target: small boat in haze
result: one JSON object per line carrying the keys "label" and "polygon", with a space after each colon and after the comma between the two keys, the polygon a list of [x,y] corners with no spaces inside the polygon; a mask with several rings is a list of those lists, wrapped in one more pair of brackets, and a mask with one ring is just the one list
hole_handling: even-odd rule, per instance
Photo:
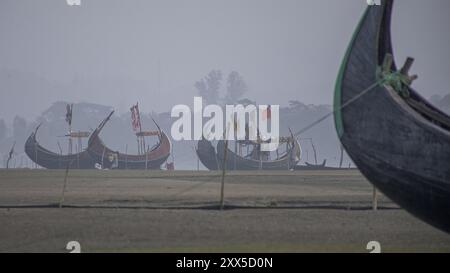
{"label": "small boat in haze", "polygon": [[161,129],[155,121],[155,124],[159,130],[152,134],[158,137],[158,142],[152,149],[148,149],[142,154],[136,155],[120,153],[109,148],[105,145],[99,136],[102,130],[113,114],[113,110],[94,131],[89,139],[87,150],[89,154],[97,163],[101,165],[101,168],[116,169],[160,169],[162,164],[166,161],[170,154],[171,150],[171,143],[168,137]]}
{"label": "small boat in haze", "polygon": [[86,150],[77,153],[64,155],[61,153],[56,153],[49,150],[40,145],[36,137],[38,131],[40,127],[40,124],[31,134],[28,138],[25,144],[25,152],[30,159],[35,163],[40,166],[49,169],[65,169],[68,167],[72,169],[94,169],[95,165],[95,161],[93,159]]}
{"label": "small boat in haze", "polygon": [[217,141],[216,150],[210,140],[203,139],[199,141],[196,149],[197,155],[204,166],[211,170],[215,170],[222,169],[224,166],[225,150],[227,153],[226,168],[229,170],[290,170],[294,168],[300,160],[301,154],[301,149],[300,145],[296,139],[290,137],[288,138],[283,138],[282,143],[286,144],[287,147],[285,152],[279,155],[274,159],[270,158],[270,153],[261,151],[260,144],[252,141],[239,141],[236,143],[236,147],[240,145],[250,148],[249,152],[244,155],[236,149],[236,151],[226,147],[225,141],[221,140]]}

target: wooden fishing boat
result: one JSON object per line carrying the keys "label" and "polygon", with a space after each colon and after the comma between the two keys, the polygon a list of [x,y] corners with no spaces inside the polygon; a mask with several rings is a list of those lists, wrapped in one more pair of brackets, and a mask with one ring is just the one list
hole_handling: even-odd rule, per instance
{"label": "wooden fishing boat", "polygon": [[409,59],[401,70],[397,70],[393,58],[390,29],[393,0],[382,0],[380,6],[368,6],[358,26],[347,51],[337,80],[335,92],[335,123],[338,135],[347,153],[367,179],[388,197],[415,216],[445,231],[450,232],[450,117],[434,107],[409,86],[414,77],[407,75],[413,59]]}
{"label": "wooden fishing boat", "polygon": [[155,122],[158,129],[157,135],[159,139],[158,143],[153,148],[148,150],[144,154],[136,155],[124,154],[117,151],[114,151],[106,146],[100,138],[99,135],[102,130],[114,112],[113,110],[94,131],[89,139],[87,151],[88,151],[90,156],[103,168],[124,169],[160,169],[161,165],[166,161],[170,154],[171,150],[171,143],[168,137]]}
{"label": "wooden fishing boat", "polygon": [[321,163],[323,164],[313,164],[306,162],[305,161],[305,165],[297,165],[293,168],[296,170],[320,170],[337,169],[335,168],[331,168],[326,166],[326,160],[325,160]]}
{"label": "wooden fishing boat", "polygon": [[[229,170],[290,170],[294,168],[300,160],[301,152],[300,145],[296,139],[293,138],[287,143],[288,147],[285,152],[276,159],[272,159],[260,156],[261,151],[259,149],[259,145],[254,145],[252,152],[245,156],[243,156],[235,152],[228,148],[227,153],[226,168]],[[217,143],[217,159],[220,169],[222,169],[225,156],[225,142],[222,140]]]}
{"label": "wooden fishing boat", "polygon": [[79,153],[64,155],[53,152],[41,146],[38,142],[36,138],[37,133],[40,126],[39,124],[35,130],[28,138],[25,144],[25,152],[30,159],[38,165],[45,168],[50,169],[64,169],[68,167],[72,169],[93,169],[95,165],[95,162],[86,150]]}

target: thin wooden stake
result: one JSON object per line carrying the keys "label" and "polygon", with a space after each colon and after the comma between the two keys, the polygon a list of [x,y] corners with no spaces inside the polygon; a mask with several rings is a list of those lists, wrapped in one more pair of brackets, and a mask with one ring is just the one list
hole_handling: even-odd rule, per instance
{"label": "thin wooden stake", "polygon": [[228,147],[228,140],[226,140],[225,143],[224,153],[224,157],[222,173],[221,187],[220,206],[220,210],[223,210],[224,208],[224,189],[225,177],[227,165]]}
{"label": "thin wooden stake", "polygon": [[377,187],[373,187],[373,197],[372,204],[372,208],[375,212],[378,208],[378,192],[376,188]]}
{"label": "thin wooden stake", "polygon": [[34,146],[35,144],[35,169],[39,168],[38,167],[37,163],[38,161],[37,162],[38,158],[37,147],[37,142],[35,142]]}
{"label": "thin wooden stake", "polygon": [[126,143],[125,152],[125,169],[128,169],[128,146]]}
{"label": "thin wooden stake", "polygon": [[103,148],[102,158],[101,161],[102,162],[101,166],[102,164],[101,168],[104,169],[105,169],[104,166],[104,161],[105,151],[106,147]]}
{"label": "thin wooden stake", "polygon": [[148,151],[145,152],[146,155],[145,160],[146,160],[145,164],[145,168],[147,171],[148,167]]}
{"label": "thin wooden stake", "polygon": [[64,200],[67,183],[67,180],[70,166],[72,163],[72,161],[70,161],[67,166],[66,168],[64,181],[62,193],[59,204],[59,208],[62,208]]}
{"label": "thin wooden stake", "polygon": [[236,155],[238,154],[237,147],[237,140],[235,141],[234,154],[235,152],[234,159],[234,170],[238,169],[237,168],[237,157]]}

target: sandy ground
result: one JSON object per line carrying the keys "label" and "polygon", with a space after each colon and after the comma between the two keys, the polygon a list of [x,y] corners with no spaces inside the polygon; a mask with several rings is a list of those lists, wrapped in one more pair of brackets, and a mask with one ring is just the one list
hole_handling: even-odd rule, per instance
{"label": "sandy ground", "polygon": [[378,211],[371,211],[372,187],[357,171],[249,172],[229,173],[225,183],[225,211],[218,210],[220,194],[220,174],[215,172],[78,171],[70,170],[63,199],[64,171],[26,170],[4,171],[0,172],[0,252],[68,252],[65,248],[68,241],[79,241],[83,252],[289,252],[368,252],[365,247],[369,241],[379,241],[384,252],[450,252],[450,236],[414,218],[380,194]]}

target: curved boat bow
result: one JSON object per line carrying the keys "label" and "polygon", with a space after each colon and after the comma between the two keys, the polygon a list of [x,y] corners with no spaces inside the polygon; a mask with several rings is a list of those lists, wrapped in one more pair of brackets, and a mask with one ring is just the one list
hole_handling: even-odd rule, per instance
{"label": "curved boat bow", "polygon": [[[392,67],[388,60],[393,55],[390,28],[393,0],[383,0],[380,6],[369,6],[359,24],[348,49],[337,80],[335,95],[335,122],[338,135],[348,154],[368,180],[387,196],[409,212],[427,222],[445,231],[450,232],[450,144],[449,117],[434,107],[406,84],[400,84],[400,90],[383,79],[379,69],[386,68],[391,72],[405,74],[409,69],[411,61],[407,62],[402,70],[398,71],[392,61]],[[362,94],[373,83],[375,87],[369,92]],[[387,59],[388,67],[383,67]]]}
{"label": "curved boat bow", "polygon": [[109,115],[94,131],[89,139],[87,151],[95,159],[97,163],[101,164],[103,168],[132,169],[160,169],[161,165],[166,161],[170,154],[171,150],[171,143],[168,137],[155,122],[158,129],[159,143],[152,149],[141,155],[134,155],[124,154],[117,151],[114,151],[106,146],[100,138],[99,135],[101,131],[108,121],[114,112],[113,110]]}
{"label": "curved boat bow", "polygon": [[[296,139],[292,136],[293,140],[288,150],[276,160],[258,160],[253,157],[244,157],[239,155],[232,151],[228,147],[227,154],[226,167],[230,170],[290,170],[294,168],[300,160],[301,153],[301,149],[300,145]],[[223,168],[225,146],[225,142],[222,140],[217,143],[217,160],[221,168]]]}
{"label": "curved boat bow", "polygon": [[48,169],[64,169],[68,167],[68,166],[73,169],[93,169],[95,164],[94,160],[90,156],[86,150],[79,153],[67,155],[58,154],[51,151],[41,146],[36,139],[37,132],[41,125],[38,125],[35,130],[28,138],[25,144],[25,152],[30,159],[38,165]]}

